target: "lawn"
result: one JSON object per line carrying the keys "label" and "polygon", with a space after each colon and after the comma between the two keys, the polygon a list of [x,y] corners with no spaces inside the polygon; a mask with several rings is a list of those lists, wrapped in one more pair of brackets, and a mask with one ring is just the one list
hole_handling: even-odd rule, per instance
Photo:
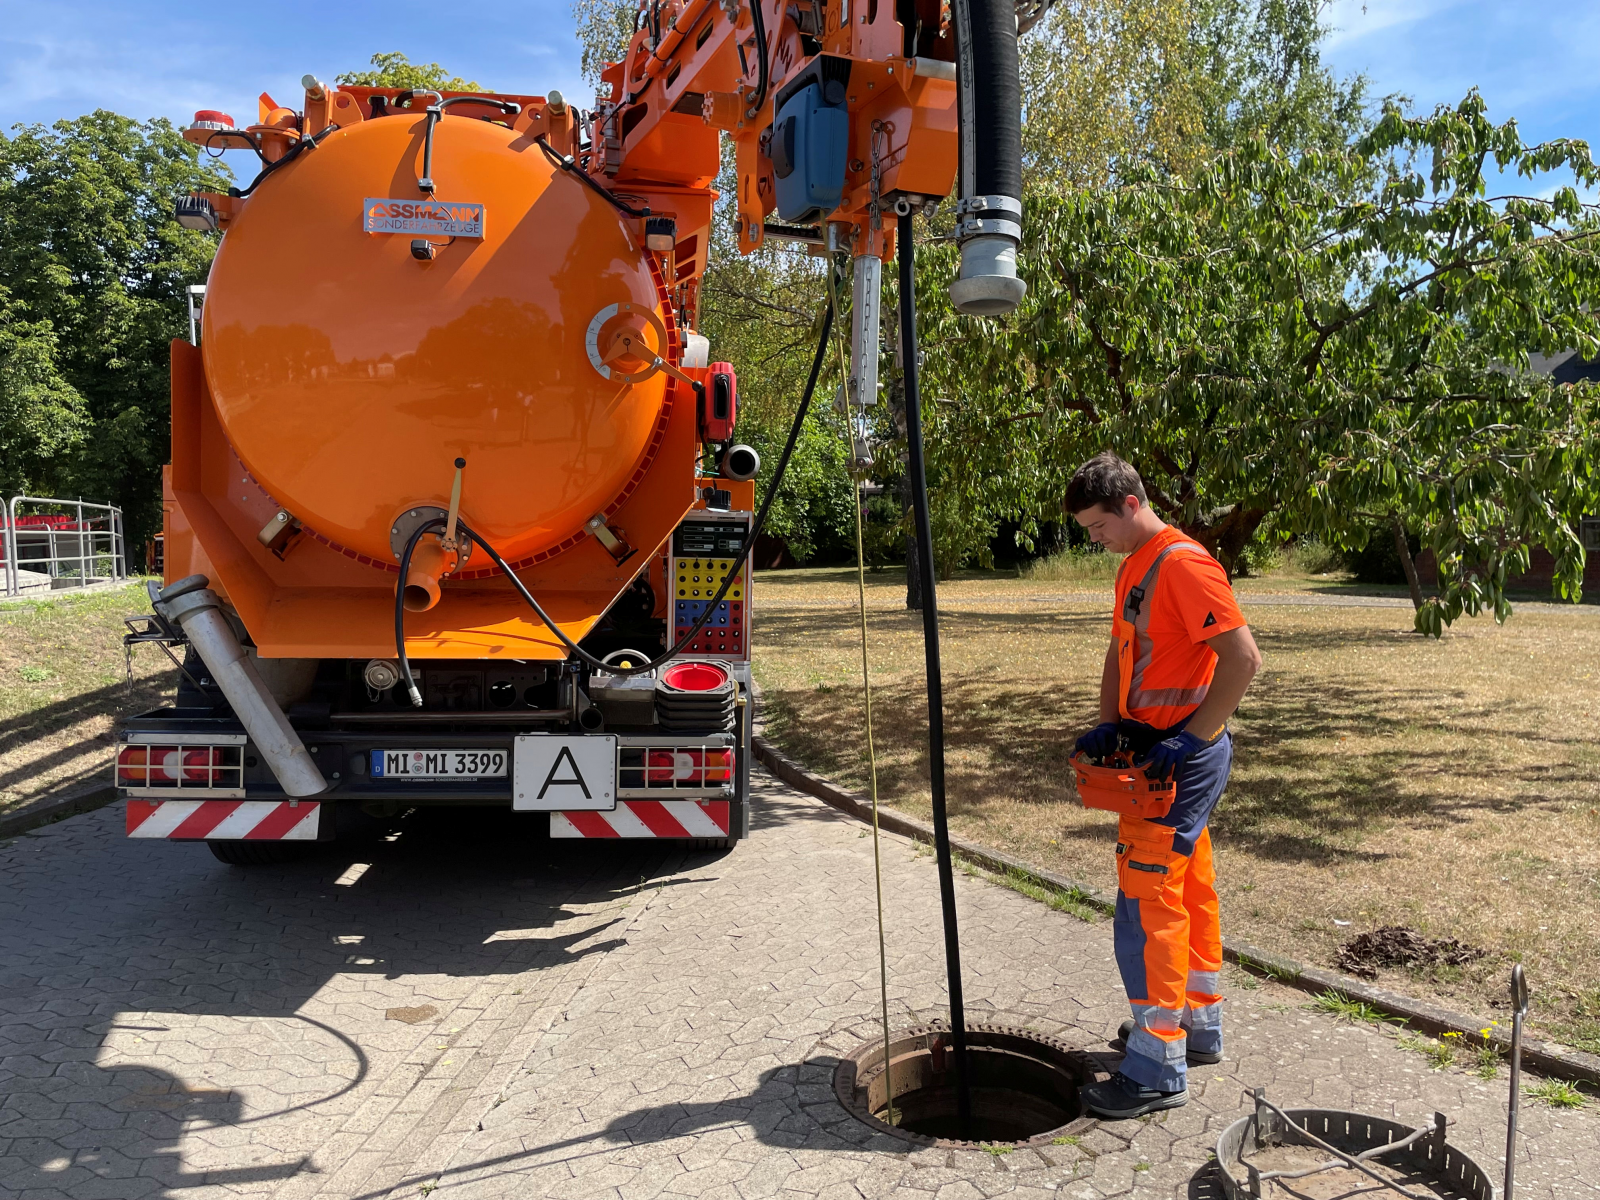
{"label": "lawn", "polygon": [[124,616],[150,611],[143,585],[40,601],[9,602],[0,607],[0,813],[46,793],[110,778],[112,741],[117,718],[158,706],[170,693],[175,672],[156,647],[141,647],[133,656],[131,683],[121,641]]}
{"label": "lawn", "polygon": [[[1288,573],[1239,581],[1239,595],[1266,661],[1233,726],[1238,752],[1231,785],[1212,823],[1226,931],[1325,967],[1349,937],[1385,925],[1408,925],[1432,937],[1455,937],[1487,953],[1470,965],[1384,971],[1382,983],[1487,1017],[1496,1016],[1511,961],[1524,962],[1534,991],[1534,1020],[1546,1035],[1600,1053],[1600,745],[1593,733],[1600,659],[1600,610],[1525,603],[1503,628],[1487,618],[1462,622],[1437,643],[1411,633],[1411,611],[1392,589],[1352,589],[1335,578]],[[1094,722],[1099,671],[1109,636],[1109,572],[1092,570],[1050,579],[973,574],[940,586],[951,822],[959,835],[1016,853],[1031,862],[1108,890],[1114,887],[1114,816],[1080,808],[1065,764],[1076,734]],[[756,575],[754,660],[772,736],[801,761],[857,789],[866,785],[854,571],[800,570]],[[903,576],[889,570],[867,578],[880,791],[887,804],[925,817],[929,814],[921,616],[904,610]]]}

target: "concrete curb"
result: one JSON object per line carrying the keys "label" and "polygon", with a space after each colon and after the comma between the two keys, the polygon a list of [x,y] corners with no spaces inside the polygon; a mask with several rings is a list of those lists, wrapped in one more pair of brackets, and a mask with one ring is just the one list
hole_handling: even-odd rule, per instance
{"label": "concrete curb", "polygon": [[60,820],[105,806],[117,798],[115,786],[107,783],[93,783],[83,785],[60,794],[29,802],[19,809],[0,816],[0,838],[13,837]]}
{"label": "concrete curb", "polygon": [[[1436,1036],[1447,1032],[1460,1034],[1471,1045],[1492,1044],[1503,1052],[1509,1052],[1510,1030],[1497,1027],[1486,1040],[1480,1033],[1483,1023],[1466,1015],[1229,938],[1224,937],[1224,959],[1309,993],[1336,992],[1400,1018],[1414,1029]],[[1115,897],[987,846],[951,837],[952,852],[998,875],[1019,875],[1035,883],[1066,894],[1107,914],[1114,912]],[[753,738],[757,759],[782,781],[869,825],[872,819],[871,800],[841,788],[789,758],[762,735]],[[1600,1057],[1523,1035],[1522,1066],[1541,1074],[1600,1086]],[[879,804],[879,828],[928,844],[934,842],[931,824]]]}

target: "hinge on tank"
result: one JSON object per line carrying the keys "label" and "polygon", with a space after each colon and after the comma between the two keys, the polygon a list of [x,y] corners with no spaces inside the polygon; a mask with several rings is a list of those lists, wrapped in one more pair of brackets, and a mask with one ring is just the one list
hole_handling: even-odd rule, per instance
{"label": "hinge on tank", "polygon": [[285,552],[302,530],[301,524],[286,510],[279,509],[267,522],[258,534],[258,539],[263,546],[281,560]]}
{"label": "hinge on tank", "polygon": [[587,532],[591,534],[619,565],[631,558],[637,551],[627,542],[623,530],[609,528],[603,513],[597,513],[586,522],[584,527]]}

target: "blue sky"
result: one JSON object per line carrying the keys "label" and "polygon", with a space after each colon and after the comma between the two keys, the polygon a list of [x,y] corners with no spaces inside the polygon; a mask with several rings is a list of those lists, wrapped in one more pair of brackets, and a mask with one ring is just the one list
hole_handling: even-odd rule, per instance
{"label": "blue sky", "polygon": [[[555,86],[582,103],[589,98],[579,76],[569,0],[532,0],[517,7],[384,0],[380,3],[175,4],[168,0],[57,0],[47,5],[9,0],[0,29],[0,126],[70,117],[104,106],[138,118],[159,115],[185,122],[197,107],[221,107],[242,124],[254,119],[255,96],[263,89],[291,103],[306,72],[328,78],[363,65],[374,51],[399,50],[495,88],[540,94]],[[1516,116],[1527,139],[1579,136],[1600,147],[1600,0],[1334,0],[1327,57],[1341,74],[1360,70],[1370,76],[1376,93],[1404,92],[1423,108],[1456,101],[1474,84],[1483,91],[1495,119]]]}

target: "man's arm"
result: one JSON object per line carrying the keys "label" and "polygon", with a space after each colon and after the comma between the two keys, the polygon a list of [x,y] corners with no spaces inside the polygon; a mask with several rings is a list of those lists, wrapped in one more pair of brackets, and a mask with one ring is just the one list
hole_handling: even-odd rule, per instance
{"label": "man's arm", "polygon": [[1119,646],[1116,638],[1112,638],[1104,661],[1100,691],[1099,718],[1101,723],[1111,723],[1118,722],[1120,718]]}
{"label": "man's arm", "polygon": [[1207,742],[1215,740],[1237,707],[1251,682],[1262,665],[1262,657],[1248,626],[1242,626],[1210,637],[1207,643],[1218,656],[1214,677],[1205,698],[1191,718],[1186,728]]}

